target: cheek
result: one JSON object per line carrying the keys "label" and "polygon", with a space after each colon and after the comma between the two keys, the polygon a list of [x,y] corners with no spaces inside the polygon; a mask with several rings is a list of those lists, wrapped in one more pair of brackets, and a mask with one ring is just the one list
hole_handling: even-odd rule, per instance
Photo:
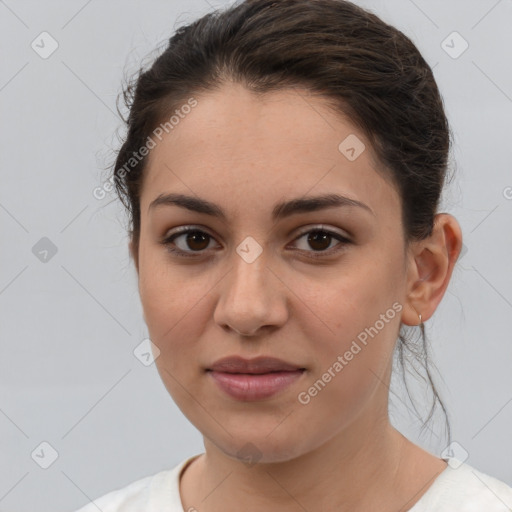
{"label": "cheek", "polygon": [[[303,326],[305,330],[313,328],[317,330],[317,338],[321,328],[321,337],[335,344],[337,349],[377,322],[382,314],[386,314],[394,303],[401,300],[400,290],[397,284],[399,276],[396,269],[391,265],[385,265],[359,259],[357,264],[342,267],[319,280],[317,276],[313,276],[309,281],[300,286],[300,301],[296,302],[297,307],[301,309],[301,313],[296,313],[297,320],[303,318]],[[389,320],[397,327],[396,311],[391,308]],[[387,322],[385,332],[390,330]]]}
{"label": "cheek", "polygon": [[187,278],[187,272],[180,271],[179,267],[166,261],[165,248],[160,251],[154,250],[141,251],[139,267],[139,292],[145,319],[150,335],[151,340],[157,345],[165,359],[168,352],[173,350],[181,356],[191,344],[186,341],[199,335],[196,331],[202,325],[196,317],[203,310],[201,301],[207,298],[207,294],[210,287],[207,279],[193,279]]}
{"label": "cheek", "polygon": [[347,266],[343,273],[333,274],[328,283],[313,280],[303,288],[303,300],[295,303],[299,309],[294,313],[305,339],[310,344],[308,352],[313,355],[312,377],[307,384],[321,380],[317,387],[321,388],[326,383],[329,390],[324,399],[331,393],[348,406],[354,399],[357,403],[368,389],[373,389],[377,375],[381,378],[386,372],[399,332],[402,305],[399,287],[398,263],[388,264],[361,260],[357,266]]}
{"label": "cheek", "polygon": [[[153,263],[147,259],[140,267],[139,291],[150,339],[159,348],[159,355],[155,360],[155,364],[165,387],[179,408],[188,415],[190,409],[195,410],[189,397],[201,395],[196,387],[200,373],[198,362],[196,340],[200,339],[205,320],[199,317],[204,309],[205,294],[209,287],[194,280],[184,280],[185,274],[157,262]],[[189,418],[195,421],[199,418]]]}
{"label": "cheek", "polygon": [[[373,403],[377,409],[387,395],[386,377],[398,333],[401,304],[393,299],[394,293],[384,297],[369,286],[350,287],[356,281],[347,281],[346,286],[340,286],[324,297],[323,320],[330,323],[331,332],[323,328],[321,337],[310,331],[304,335],[310,345],[309,353],[314,355],[311,374],[299,391],[297,399],[299,409],[307,420],[309,432],[315,432],[319,440],[334,430],[349,425],[359,413]],[[311,321],[305,319],[300,330],[305,332],[310,329]]]}

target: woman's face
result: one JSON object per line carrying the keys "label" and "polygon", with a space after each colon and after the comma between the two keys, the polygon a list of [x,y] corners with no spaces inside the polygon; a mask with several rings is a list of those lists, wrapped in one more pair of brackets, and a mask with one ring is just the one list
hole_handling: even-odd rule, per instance
{"label": "woman's face", "polygon": [[[240,85],[232,84],[197,98],[197,105],[151,150],[141,196],[141,234],[138,256],[139,290],[150,337],[160,352],[155,362],[164,384],[181,410],[205,437],[230,456],[250,455],[264,461],[285,461],[306,453],[353,430],[361,437],[378,422],[386,418],[389,371],[407,289],[407,264],[402,231],[400,197],[392,184],[374,169],[368,141],[354,126],[329,110],[323,100],[299,89],[275,92],[258,97]],[[278,358],[301,370],[274,376],[225,376],[231,393],[218,384],[223,374],[207,371],[218,359],[237,355],[249,360],[261,356]],[[332,194],[362,203],[295,209],[287,206],[277,211],[275,205]],[[167,202],[151,205],[157,197],[175,193],[212,204],[224,217]],[[177,233],[178,228],[196,229],[196,234]],[[162,242],[177,234],[167,247]],[[264,378],[270,388],[261,392]],[[184,253],[169,252],[171,247]]]}

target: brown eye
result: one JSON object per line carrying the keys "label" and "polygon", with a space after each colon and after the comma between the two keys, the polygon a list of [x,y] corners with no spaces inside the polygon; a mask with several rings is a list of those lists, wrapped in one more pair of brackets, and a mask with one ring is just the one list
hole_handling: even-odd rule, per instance
{"label": "brown eye", "polygon": [[209,248],[209,244],[213,237],[204,231],[197,229],[184,228],[179,230],[161,242],[166,247],[169,252],[178,254],[180,256],[191,256],[189,257],[199,256]]}
{"label": "brown eye", "polygon": [[[351,242],[348,238],[331,231],[317,228],[305,232],[296,239],[296,241],[303,240],[302,247],[298,247],[300,251],[307,253],[308,257],[317,258],[325,257],[344,249],[346,245],[350,244]],[[331,245],[333,241],[337,241],[339,242],[332,247]]]}
{"label": "brown eye", "polygon": [[203,232],[199,231],[191,231],[186,234],[181,235],[185,237],[185,245],[189,248],[195,251],[199,251],[203,250],[207,248],[209,244],[209,235]]}
{"label": "brown eye", "polygon": [[316,250],[321,251],[328,249],[330,244],[333,237],[328,233],[324,231],[313,231],[308,234],[307,241],[310,246]]}

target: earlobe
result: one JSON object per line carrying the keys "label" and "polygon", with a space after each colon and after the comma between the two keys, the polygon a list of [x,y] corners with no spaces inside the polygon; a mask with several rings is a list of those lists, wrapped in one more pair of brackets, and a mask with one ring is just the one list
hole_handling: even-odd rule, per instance
{"label": "earlobe", "polygon": [[434,226],[431,236],[426,239],[416,242],[412,246],[411,263],[409,267],[407,302],[402,315],[402,322],[408,325],[416,325],[429,319],[433,314],[441,300],[449,284],[453,269],[462,247],[462,232],[456,219],[450,214],[441,213],[436,215],[434,222]]}

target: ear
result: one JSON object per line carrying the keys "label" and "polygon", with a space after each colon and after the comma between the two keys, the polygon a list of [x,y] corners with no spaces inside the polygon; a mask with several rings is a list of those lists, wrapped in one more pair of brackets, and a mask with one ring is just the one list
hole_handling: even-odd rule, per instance
{"label": "ear", "polygon": [[402,316],[402,322],[407,325],[415,326],[420,324],[419,313],[423,322],[431,317],[439,304],[448,286],[454,266],[459,256],[462,246],[462,234],[461,229],[457,221],[452,215],[441,213],[435,216],[432,234],[426,239],[412,243],[410,248],[407,283],[407,297]]}
{"label": "ear", "polygon": [[129,251],[130,255],[134,261],[137,272],[138,273],[139,272],[138,251],[138,247],[134,244],[133,237],[134,236],[130,236],[129,247]]}

